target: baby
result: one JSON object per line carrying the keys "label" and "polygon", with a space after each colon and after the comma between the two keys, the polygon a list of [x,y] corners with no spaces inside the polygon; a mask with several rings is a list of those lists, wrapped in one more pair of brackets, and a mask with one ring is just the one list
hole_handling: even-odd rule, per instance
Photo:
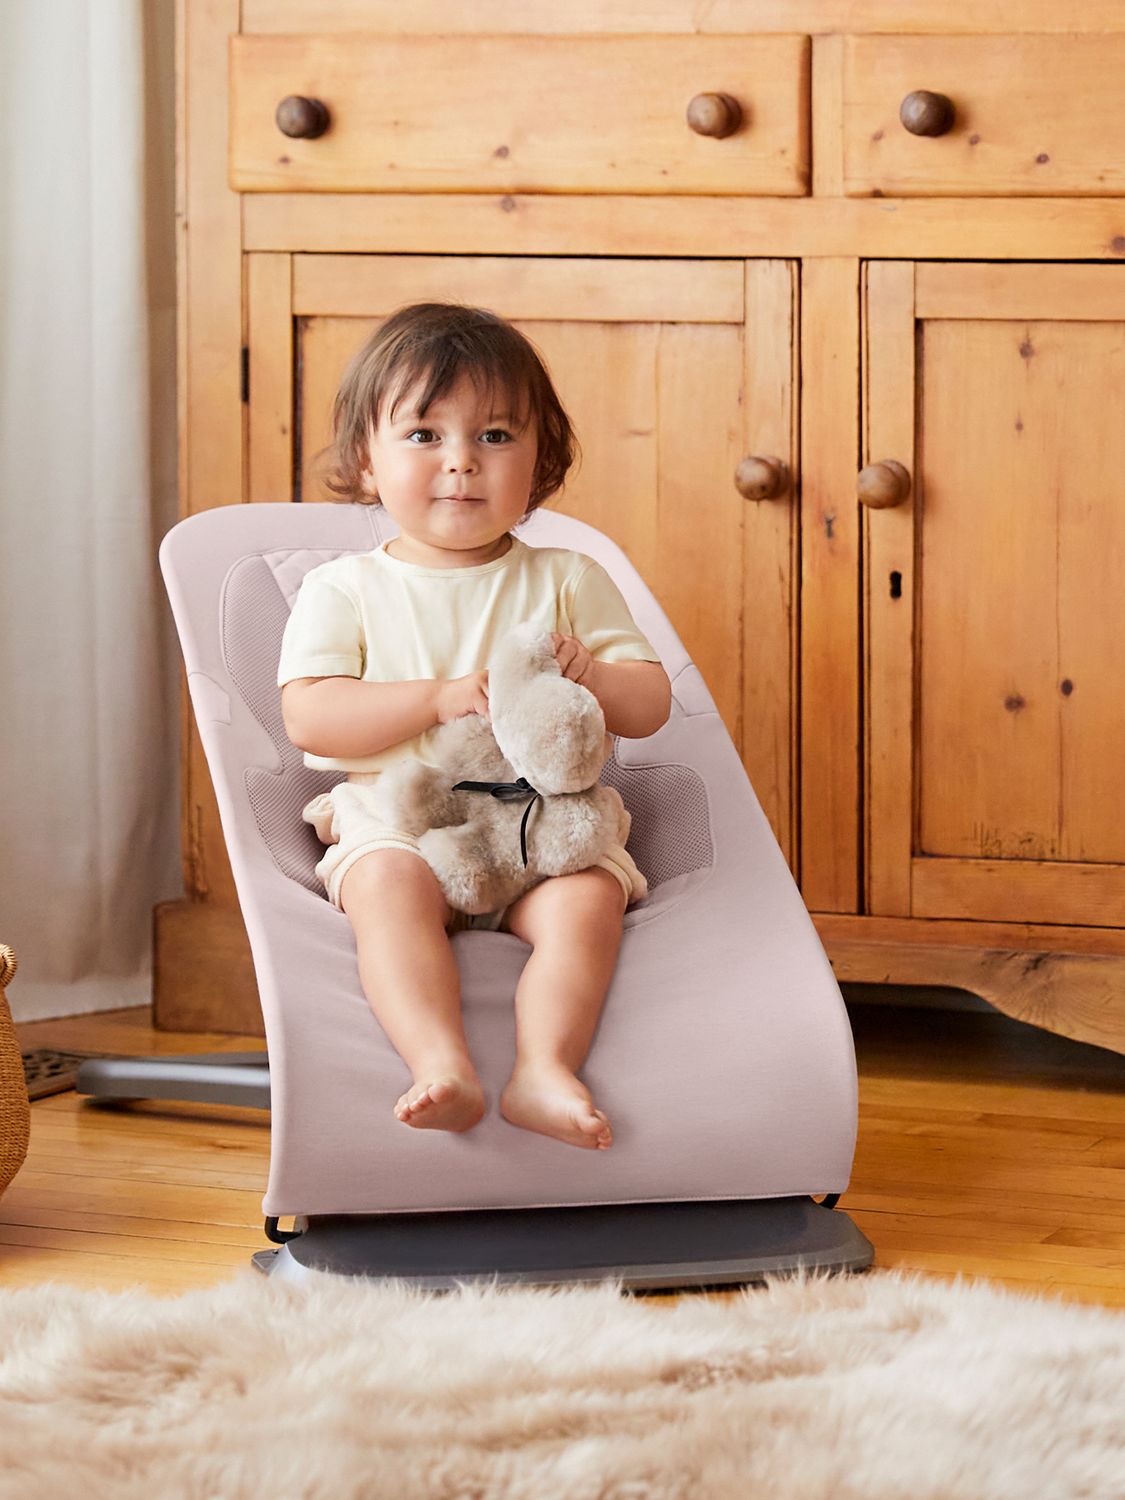
{"label": "baby", "polygon": [[517,1055],[499,1107],[508,1122],[589,1150],[612,1144],[611,1123],[579,1078],[617,961],[625,908],[645,894],[645,881],[623,846],[580,873],[544,879],[503,911],[468,918],[451,910],[413,837],[379,823],[370,804],[376,779],[403,756],[427,759],[427,739],[441,723],[489,709],[487,664],[495,641],[528,619],[551,633],[560,671],[596,695],[611,734],[645,738],[668,720],[670,680],[604,568],[581,553],[526,545],[511,530],[561,487],[575,454],[572,427],[536,350],[520,332],[489,310],[428,302],[405,307],[386,319],[349,365],[335,401],[332,491],[341,500],[382,505],[401,533],[374,551],[329,561],[306,574],[285,631],[278,675],[285,729],[310,766],[346,771],[348,777],[302,812],[328,847],[315,871],[354,929],[360,978],[370,1006],[415,1080],[394,1106],[397,1119],[415,1128],[467,1131],[485,1115],[484,1092],[467,1048],[451,933],[472,926],[512,933],[532,947],[516,993]]}

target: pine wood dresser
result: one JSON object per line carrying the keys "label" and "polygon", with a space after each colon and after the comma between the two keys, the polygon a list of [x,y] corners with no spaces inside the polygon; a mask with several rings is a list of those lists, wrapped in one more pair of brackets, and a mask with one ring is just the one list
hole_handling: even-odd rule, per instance
{"label": "pine wood dresser", "polygon": [[[1125,693],[1125,491],[1125,8],[1092,0],[1075,16],[1047,0],[987,0],[959,7],[930,0],[650,0],[646,3],[389,0],[179,0],[179,347],[182,511],[258,501],[324,502],[316,457],[327,441],[330,397],[344,362],[380,318],[406,300],[447,297],[486,304],[518,322],[544,351],[580,433],[584,462],[558,505],[612,534],[654,588],[707,679],[841,981],[963,986],[1016,1018],[1125,1052]],[[186,899],[156,908],[157,1024],[178,1029],[261,1031],[248,950],[207,773],[184,695]]]}

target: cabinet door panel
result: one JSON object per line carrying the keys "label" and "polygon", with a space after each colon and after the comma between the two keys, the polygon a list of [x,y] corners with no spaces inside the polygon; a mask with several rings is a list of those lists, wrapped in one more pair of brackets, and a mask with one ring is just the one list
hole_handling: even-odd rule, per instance
{"label": "cabinet door panel", "polygon": [[[921,590],[920,636],[941,646],[921,653],[920,851],[936,855],[1125,863],[1125,818],[1112,815],[1120,784],[1119,752],[1125,740],[1125,702],[1113,664],[1125,660],[1125,614],[1119,606],[1125,527],[1117,480],[1125,460],[1125,426],[1118,394],[1125,371],[1125,323],[948,321],[923,324],[920,359],[933,377],[923,383],[921,421],[925,500],[923,573],[935,586]],[[942,582],[957,579],[960,609],[949,610]],[[988,733],[965,735],[971,725],[988,726]]]}
{"label": "cabinet door panel", "polygon": [[[1125,908],[1125,804],[1118,777],[1125,713],[1116,666],[1125,650],[1120,581],[1125,563],[1125,515],[1119,494],[1125,447],[1120,394],[1125,367],[1125,280],[1117,267],[1019,267],[999,299],[988,294],[1009,268],[965,265],[920,280],[910,331],[896,328],[870,303],[870,345],[870,463],[891,456],[879,425],[896,420],[886,406],[910,397],[889,375],[910,337],[916,395],[912,494],[906,505],[868,513],[871,743],[869,761],[871,910],[906,915],[1117,925]],[[910,522],[914,607],[885,588],[889,546],[904,556]],[[913,721],[910,797],[903,795],[906,760],[879,754],[901,734],[904,715]],[[895,270],[883,266],[868,291],[885,308],[894,297]],[[894,668],[912,629],[912,691]],[[1087,294],[1101,273],[1100,311]]]}
{"label": "cabinet door panel", "polygon": [[[792,611],[793,495],[749,503],[736,490],[733,471],[748,452],[776,454],[793,468],[792,266],[784,262],[542,260],[531,257],[302,257],[293,257],[290,327],[294,356],[292,443],[277,415],[277,381],[267,385],[259,410],[250,391],[250,472],[275,473],[289,462],[295,499],[324,502],[333,396],[348,360],[388,313],[408,300],[435,297],[487,305],[509,318],[540,348],[579,436],[581,460],[551,506],[588,521],[618,542],[652,588],[702,672],[788,858],[792,843]],[[260,315],[250,305],[250,346],[290,347],[277,328],[276,296],[262,298]],[[249,276],[247,285],[276,288],[283,279],[279,273]]]}

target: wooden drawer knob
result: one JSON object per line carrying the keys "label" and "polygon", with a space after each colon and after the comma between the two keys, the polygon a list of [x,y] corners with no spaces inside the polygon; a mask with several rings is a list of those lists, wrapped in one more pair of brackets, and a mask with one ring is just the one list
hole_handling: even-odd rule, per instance
{"label": "wooden drawer knob", "polygon": [[789,489],[789,476],[787,466],[780,458],[772,457],[749,456],[740,461],[736,469],[734,479],[735,485],[740,494],[749,500],[758,501],[777,498]]}
{"label": "wooden drawer knob", "polygon": [[943,94],[927,91],[915,91],[905,96],[900,107],[900,121],[907,130],[915,135],[935,137],[946,133],[953,127],[955,111],[952,101]]}
{"label": "wooden drawer knob", "polygon": [[694,132],[704,136],[721,138],[731,135],[741,127],[743,117],[741,106],[735,98],[725,93],[705,93],[694,96],[687,107],[686,115],[687,123]]}
{"label": "wooden drawer knob", "polygon": [[868,507],[877,509],[893,507],[903,502],[910,492],[911,478],[908,470],[900,463],[894,460],[886,460],[866,467],[858,474],[857,491],[860,502]]}
{"label": "wooden drawer knob", "polygon": [[294,138],[314,139],[325,133],[330,123],[329,110],[320,100],[301,96],[288,96],[279,103],[275,115],[276,124],[284,135]]}

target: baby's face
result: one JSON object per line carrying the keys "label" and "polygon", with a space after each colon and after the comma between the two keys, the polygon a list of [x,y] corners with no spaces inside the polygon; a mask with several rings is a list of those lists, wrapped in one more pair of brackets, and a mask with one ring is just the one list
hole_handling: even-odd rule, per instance
{"label": "baby's face", "polygon": [[405,546],[396,550],[406,559],[441,566],[470,566],[520,520],[527,510],[537,455],[537,435],[533,423],[521,432],[510,412],[491,409],[487,399],[466,375],[444,396],[433,401],[423,418],[416,411],[421,385],[403,393],[391,421],[389,414],[394,400],[386,400],[370,441],[370,467],[365,483],[399,525]]}

